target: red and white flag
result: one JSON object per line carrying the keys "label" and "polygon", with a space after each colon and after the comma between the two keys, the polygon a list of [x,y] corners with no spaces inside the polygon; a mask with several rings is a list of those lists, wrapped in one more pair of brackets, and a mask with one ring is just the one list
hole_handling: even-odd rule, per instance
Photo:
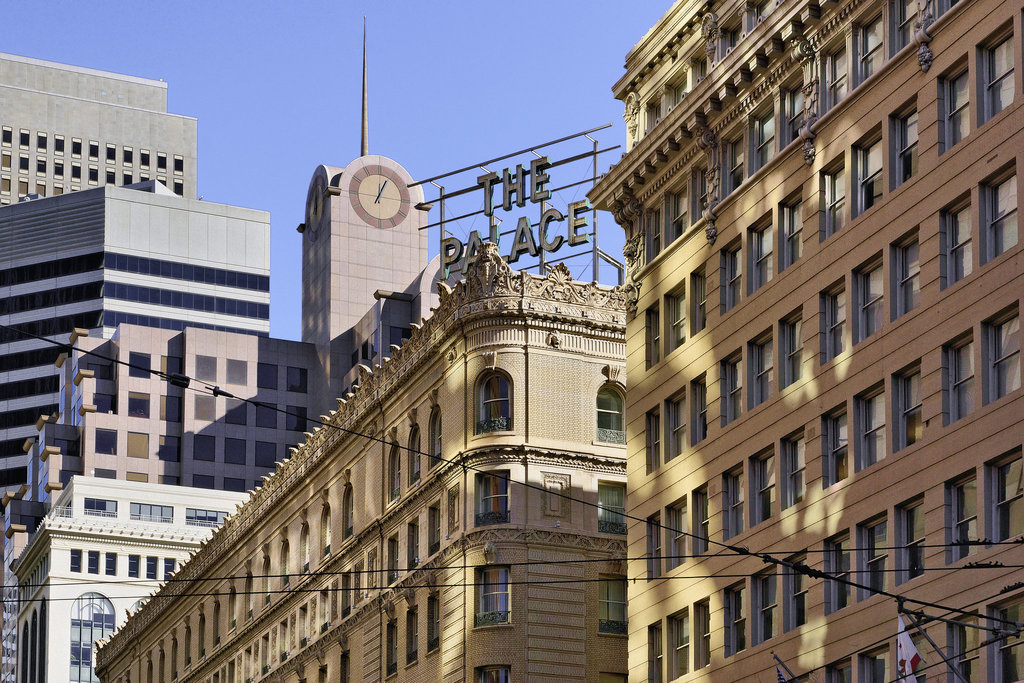
{"label": "red and white flag", "polygon": [[912,638],[907,632],[902,617],[898,615],[897,650],[897,682],[902,683],[913,683],[917,680],[914,673],[923,660],[913,642]]}

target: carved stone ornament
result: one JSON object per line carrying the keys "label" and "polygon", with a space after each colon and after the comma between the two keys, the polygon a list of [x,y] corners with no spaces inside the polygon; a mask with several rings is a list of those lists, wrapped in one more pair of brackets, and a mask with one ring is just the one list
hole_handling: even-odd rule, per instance
{"label": "carved stone ornament", "polygon": [[818,77],[811,77],[802,87],[804,106],[802,121],[799,131],[799,136],[803,143],[803,153],[805,164],[809,165],[813,164],[816,154],[814,143],[815,135],[813,131],[813,126],[817,119],[819,91],[819,81]]}
{"label": "carved stone ornament", "polygon": [[701,24],[701,35],[706,44],[705,48],[709,61],[713,63],[717,61],[717,52],[721,35],[720,29],[718,23],[718,18],[716,14],[709,12],[702,17]]}
{"label": "carved stone ornament", "polygon": [[934,0],[916,0],[918,18],[914,25],[913,38],[919,47],[918,54],[918,61],[922,71],[927,72],[933,63],[934,55],[929,45],[931,37],[928,31],[930,27],[934,22]]}
{"label": "carved stone ornament", "polygon": [[414,588],[410,586],[402,590],[402,596],[406,602],[410,606],[414,606],[416,603],[416,592]]}
{"label": "carved stone ornament", "polygon": [[497,351],[487,351],[482,354],[485,364],[488,369],[493,369],[496,367]]}
{"label": "carved stone ornament", "polygon": [[497,558],[497,545],[492,541],[488,541],[483,548],[483,552],[485,563],[492,564],[496,562]]}
{"label": "carved stone ornament", "polygon": [[623,370],[622,366],[614,366],[609,364],[602,367],[602,372],[608,380],[619,384],[623,384],[622,380]]}
{"label": "carved stone ornament", "polygon": [[628,315],[635,315],[640,294],[641,284],[635,277],[640,265],[643,261],[644,242],[645,234],[643,230],[638,229],[626,242],[623,247],[623,254],[626,261],[626,282],[621,286],[626,298],[626,310]]}
{"label": "carved stone ornament", "polygon": [[391,600],[384,601],[382,606],[384,613],[386,617],[389,621],[395,619],[396,609],[394,602]]}
{"label": "carved stone ornament", "polygon": [[561,345],[561,339],[557,331],[552,331],[547,335],[546,343],[553,348],[558,349]]}
{"label": "carved stone ornament", "polygon": [[635,92],[631,92],[625,97],[623,118],[627,126],[627,138],[628,142],[632,142],[637,139],[638,121],[639,111],[640,107],[639,102],[639,97]]}
{"label": "carved stone ornament", "polygon": [[446,359],[449,364],[450,365],[454,364],[457,359],[457,353],[454,346],[448,350],[446,355]]}
{"label": "carved stone ornament", "polygon": [[631,195],[629,195],[614,201],[612,207],[612,214],[617,224],[627,230],[632,227],[635,220],[640,216],[641,210],[641,206],[638,200]]}
{"label": "carved stone ornament", "polygon": [[720,202],[720,147],[718,139],[712,130],[706,126],[699,129],[698,146],[705,151],[707,160],[707,167],[705,171],[705,181],[707,192],[706,204],[704,210],[707,223],[705,230],[706,238],[709,244],[713,244],[717,238],[716,213],[717,206]]}

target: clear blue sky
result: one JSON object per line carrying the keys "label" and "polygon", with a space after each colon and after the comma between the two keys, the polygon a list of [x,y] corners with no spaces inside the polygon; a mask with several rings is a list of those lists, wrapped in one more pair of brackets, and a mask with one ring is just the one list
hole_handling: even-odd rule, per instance
{"label": "clear blue sky", "polygon": [[[169,111],[199,118],[199,192],[206,200],[271,211],[272,269],[271,333],[276,337],[299,338],[300,237],[294,229],[302,220],[308,180],[317,164],[344,166],[359,154],[362,17],[367,16],[369,35],[370,153],[392,156],[416,178],[425,178],[612,121],[616,128],[602,133],[602,144],[623,144],[622,104],[612,98],[609,87],[622,75],[625,54],[668,9],[671,0],[577,0],[337,2],[238,0],[151,2],[0,0],[0,12],[20,19],[0,25],[0,51],[168,81]],[[621,259],[621,232],[610,219],[602,221],[605,248]]]}

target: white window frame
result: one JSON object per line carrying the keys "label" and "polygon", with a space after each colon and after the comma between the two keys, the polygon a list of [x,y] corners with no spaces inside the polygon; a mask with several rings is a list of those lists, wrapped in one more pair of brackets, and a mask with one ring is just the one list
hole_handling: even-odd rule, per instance
{"label": "white window frame", "polygon": [[857,426],[857,443],[855,453],[855,471],[861,471],[886,458],[885,431],[885,393],[880,389],[855,397],[855,415]]}
{"label": "white window frame", "polygon": [[722,313],[728,312],[737,306],[741,300],[742,273],[741,244],[738,242],[723,249],[721,253],[722,293]]}
{"label": "white window frame", "polygon": [[744,523],[744,474],[742,465],[723,474],[722,479],[723,540],[727,540],[743,532],[745,528]]}
{"label": "white window frame", "polygon": [[742,391],[743,387],[742,368],[742,358],[737,354],[720,363],[721,378],[720,382],[722,411],[721,420],[722,426],[728,425],[740,417],[742,409]]}
{"label": "white window frame", "polygon": [[774,344],[771,336],[765,336],[749,344],[748,349],[749,364],[751,376],[750,381],[749,408],[753,409],[768,400],[773,393],[774,383]]}
{"label": "white window frame", "polygon": [[[985,366],[985,384],[986,404],[993,402],[1020,388],[1021,384],[1020,359],[1021,344],[1020,317],[1015,314],[985,324],[983,330],[985,334],[986,351]],[[1016,345],[1011,341],[1016,337]],[[1017,368],[1013,377],[1013,367]],[[1004,367],[1009,369],[1003,373]]]}
{"label": "white window frame", "polygon": [[973,339],[969,337],[963,340],[948,345],[944,348],[945,364],[945,388],[947,393],[946,410],[947,419],[946,424],[950,424],[967,416],[974,410],[974,350]]}
{"label": "white window frame", "polygon": [[769,222],[750,229],[748,233],[748,250],[750,262],[750,271],[748,293],[753,293],[770,282],[773,276],[773,245],[774,233],[772,224]]}
{"label": "white window frame", "polygon": [[924,427],[922,409],[921,374],[920,367],[918,366],[892,376],[892,383],[894,398],[894,422],[896,426],[893,449],[895,453],[913,444],[923,437],[923,431]]}
{"label": "white window frame", "polygon": [[943,265],[941,287],[948,287],[965,278],[973,272],[973,246],[971,208],[967,202],[945,209],[941,214],[941,228]]}
{"label": "white window frame", "polygon": [[845,184],[845,167],[841,165],[822,172],[820,177],[821,217],[821,239],[823,240],[835,234],[845,226],[845,205],[846,201]]}
{"label": "white window frame", "polygon": [[798,313],[780,321],[779,326],[781,372],[780,373],[780,388],[785,388],[800,380],[802,376],[802,368],[803,360],[802,319]]}
{"label": "white window frame", "polygon": [[[1013,36],[1008,35],[994,41],[989,46],[982,48],[980,58],[982,73],[982,83],[984,90],[982,97],[983,104],[979,124],[983,124],[1002,111],[1012,103],[1015,96],[1014,73],[1015,62]],[[1009,48],[1009,68],[997,72],[996,51],[1002,48]],[[1008,102],[1003,103],[998,100],[997,96],[1003,83],[1009,79],[1010,84],[1009,94],[1010,98]]]}
{"label": "white window frame", "polygon": [[802,257],[802,202],[798,200],[793,202],[781,204],[779,208],[780,229],[779,234],[779,272],[783,271],[797,262]]}
{"label": "white window frame", "polygon": [[[1006,178],[983,185],[981,189],[983,240],[985,264],[1016,246],[1019,240],[1019,229],[1017,217],[1017,178],[1015,174]],[[1006,228],[1012,224],[1012,238]]]}
{"label": "white window frame", "polygon": [[[884,321],[884,275],[881,262],[875,262],[863,267],[854,272],[854,283],[857,306],[856,308],[855,344],[860,342],[880,331]],[[877,291],[872,287],[877,284]]]}
{"label": "white window frame", "polygon": [[781,440],[780,446],[782,477],[782,509],[786,509],[803,501],[806,496],[806,442],[802,432],[787,437]]}
{"label": "white window frame", "polygon": [[823,486],[829,487],[847,478],[850,473],[849,442],[848,438],[849,434],[848,414],[844,408],[831,412],[823,417],[823,456],[824,460],[823,475]]}
{"label": "white window frame", "polygon": [[845,351],[846,303],[845,290],[840,286],[825,292],[821,295],[822,305],[822,364],[827,363]]}

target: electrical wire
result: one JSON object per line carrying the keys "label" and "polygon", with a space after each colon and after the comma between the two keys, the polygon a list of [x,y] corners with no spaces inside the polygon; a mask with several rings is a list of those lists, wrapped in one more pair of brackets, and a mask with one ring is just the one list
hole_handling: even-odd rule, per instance
{"label": "electrical wire", "polygon": [[[594,508],[600,508],[600,504],[524,481],[517,481],[508,476],[502,476],[464,462],[465,456],[459,461],[428,453],[390,441],[383,437],[367,434],[317,419],[291,413],[275,405],[237,396],[201,380],[193,380],[203,385],[215,396],[223,396],[305,419],[336,431],[410,453],[428,457],[432,460],[502,479],[509,485],[514,483],[522,487]],[[677,535],[698,539],[708,544],[718,546],[719,550],[706,556],[736,555],[760,559],[763,563],[783,568],[813,578],[828,580],[862,590],[930,608],[955,612],[959,609],[928,601],[912,598],[885,590],[874,590],[871,586],[858,583],[848,578],[812,568],[802,563],[775,557],[770,553],[752,551],[745,547],[698,536],[684,530],[675,529],[659,524],[659,529],[671,531]],[[184,389],[198,390],[191,386],[193,378],[180,373],[167,373],[116,359],[109,358],[95,352],[80,350],[80,352],[156,375]],[[77,349],[70,344],[62,343],[0,324],[0,328],[9,329],[17,333],[37,338],[65,349],[69,354]],[[616,512],[620,517],[647,524],[647,520],[623,512]],[[996,619],[1017,626],[1016,622]]]}

